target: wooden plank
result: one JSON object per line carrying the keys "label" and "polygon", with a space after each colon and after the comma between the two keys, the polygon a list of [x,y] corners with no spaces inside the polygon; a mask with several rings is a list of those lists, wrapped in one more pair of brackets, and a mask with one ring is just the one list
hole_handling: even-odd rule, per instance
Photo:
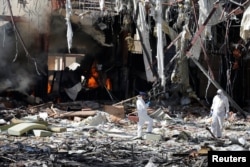
{"label": "wooden plank", "polygon": [[60,116],[54,116],[57,117],[61,118],[72,117],[78,116],[81,117],[85,117],[92,116],[96,115],[97,111],[93,110],[89,110],[91,111],[76,111],[68,112],[61,114],[58,115]]}
{"label": "wooden plank", "polygon": [[109,105],[104,105],[103,110],[109,114],[110,114],[109,121],[114,122],[119,122],[120,120],[125,118],[125,114],[124,107],[121,105],[117,106],[119,105],[115,106]]}

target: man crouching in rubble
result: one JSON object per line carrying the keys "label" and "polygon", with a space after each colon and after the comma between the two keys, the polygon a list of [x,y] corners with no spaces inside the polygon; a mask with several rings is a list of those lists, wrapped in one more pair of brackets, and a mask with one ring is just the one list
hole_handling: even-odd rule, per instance
{"label": "man crouching in rubble", "polygon": [[217,93],[213,99],[213,102],[211,107],[212,119],[211,130],[215,137],[219,138],[222,137],[222,133],[223,127],[224,119],[227,118],[229,111],[229,105],[228,98],[224,95],[222,90],[218,88]]}
{"label": "man crouching in rubble", "polygon": [[153,120],[148,114],[147,111],[148,106],[145,102],[144,99],[146,95],[146,93],[142,92],[141,91],[137,97],[136,106],[138,114],[139,120],[139,122],[137,124],[137,137],[135,138],[142,138],[142,128],[145,122],[147,121],[148,123],[147,128],[147,132],[150,133],[152,132]]}

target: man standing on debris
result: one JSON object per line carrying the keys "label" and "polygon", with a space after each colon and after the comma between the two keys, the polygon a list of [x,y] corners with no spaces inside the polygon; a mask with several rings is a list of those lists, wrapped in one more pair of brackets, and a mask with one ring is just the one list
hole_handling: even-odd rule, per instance
{"label": "man standing on debris", "polygon": [[228,115],[229,111],[229,105],[228,98],[224,95],[222,90],[218,88],[217,93],[213,99],[213,102],[211,107],[212,119],[211,130],[214,135],[218,138],[222,137],[223,124],[224,120]]}
{"label": "man standing on debris", "polygon": [[147,121],[148,123],[147,128],[147,132],[150,133],[152,132],[153,123],[153,119],[148,115],[147,111],[148,105],[145,103],[144,98],[146,97],[146,93],[142,92],[141,91],[137,97],[136,105],[139,119],[139,122],[137,124],[137,138],[141,138],[142,136],[142,128],[145,122]]}

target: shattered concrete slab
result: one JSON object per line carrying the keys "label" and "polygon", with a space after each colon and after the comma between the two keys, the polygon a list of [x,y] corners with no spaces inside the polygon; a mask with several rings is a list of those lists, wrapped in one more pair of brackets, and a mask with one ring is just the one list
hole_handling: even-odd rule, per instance
{"label": "shattered concrete slab", "polygon": [[[207,166],[207,157],[208,151],[215,150],[219,151],[228,150],[250,150],[250,123],[239,117],[235,116],[234,121],[226,121],[222,139],[214,139],[205,128],[211,124],[207,112],[201,108],[190,106],[181,106],[173,108],[173,113],[167,112],[163,112],[168,115],[166,119],[159,114],[154,114],[161,117],[161,119],[154,118],[153,134],[146,134],[146,124],[143,128],[143,139],[133,139],[137,134],[137,124],[130,121],[126,115],[123,120],[123,124],[108,121],[107,117],[108,113],[100,111],[94,116],[84,117],[80,120],[76,120],[72,117],[59,118],[51,116],[47,118],[48,126],[42,125],[47,128],[38,130],[41,134],[37,135],[31,133],[25,134],[29,130],[22,127],[23,131],[16,129],[17,125],[27,123],[23,122],[16,124],[14,136],[7,133],[13,126],[7,127],[1,131],[0,138],[0,153],[5,153],[5,158],[0,156],[1,163],[15,165],[22,163],[35,166],[37,164],[49,166],[53,164],[77,166],[101,166],[105,165],[114,166],[144,166],[149,164],[159,166]],[[37,131],[37,127],[34,126],[30,129]],[[33,122],[28,122],[31,124],[37,124]],[[14,157],[8,155],[15,155],[15,159]]]}

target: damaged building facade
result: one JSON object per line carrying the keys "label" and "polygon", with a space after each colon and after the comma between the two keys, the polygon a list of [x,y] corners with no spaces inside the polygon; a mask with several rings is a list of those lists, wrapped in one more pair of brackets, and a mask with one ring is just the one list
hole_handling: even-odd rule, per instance
{"label": "damaged building facade", "polygon": [[[185,166],[200,167],[222,165],[230,166],[229,162],[233,159],[246,158],[249,162],[250,140],[250,110],[249,101],[250,97],[249,44],[249,20],[250,0],[81,0],[0,0],[0,65],[1,69],[0,74],[0,166],[68,166],[101,167],[105,166],[120,167],[174,167]],[[224,154],[225,163],[221,162],[211,164],[211,155]],[[244,162],[237,162],[235,166],[248,165]]]}
{"label": "damaged building facade", "polygon": [[178,0],[150,1],[126,0],[52,0],[48,1],[34,0],[15,1],[3,0],[0,7],[1,14],[0,18],[1,29],[0,33],[1,45],[1,77],[0,88],[3,95],[10,96],[14,91],[18,91],[25,95],[33,95],[47,101],[97,100],[106,100],[117,101],[137,95],[141,91],[147,92],[152,99],[166,98],[183,100],[188,102],[190,98],[203,102],[209,106],[217,88],[222,88],[227,94],[232,105],[237,111],[249,104],[250,90],[248,86],[250,82],[249,72],[249,52],[248,0],[244,1],[236,0],[232,1]]}

